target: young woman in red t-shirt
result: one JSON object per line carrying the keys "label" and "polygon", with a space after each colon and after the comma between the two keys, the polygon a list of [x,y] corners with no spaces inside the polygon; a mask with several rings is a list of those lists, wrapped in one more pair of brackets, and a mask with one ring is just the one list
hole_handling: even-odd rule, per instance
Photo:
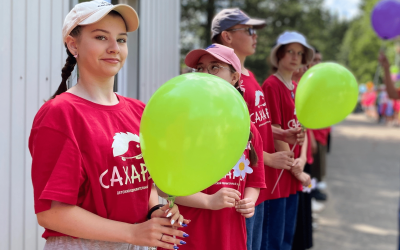
{"label": "young woman in red t-shirt", "polygon": [[[176,197],[176,203],[180,204],[180,211],[193,221],[195,225],[188,228],[186,232],[191,235],[191,240],[180,249],[194,250],[198,249],[223,250],[246,250],[246,226],[245,219],[253,216],[257,199],[261,188],[265,188],[262,139],[254,125],[250,122],[250,130],[249,143],[238,163],[233,168],[226,176],[216,183],[203,191],[193,195],[185,197]],[[241,69],[239,60],[232,49],[219,44],[213,44],[204,50],[200,49],[189,52],[185,59],[186,65],[194,69],[198,72],[213,74],[227,81],[234,86],[240,91],[239,82]]]}
{"label": "young woman in red t-shirt", "polygon": [[[139,246],[156,246],[168,249],[175,249],[185,241],[168,236],[188,237],[183,231],[171,228],[184,226],[188,223],[179,213],[177,205],[170,209],[163,205],[157,205],[158,199],[157,191],[148,173],[140,151],[139,132],[140,120],[145,106],[142,102],[118,95],[113,92],[114,77],[122,67],[128,54],[127,33],[137,29],[139,21],[136,13],[129,5],[119,5],[115,6],[103,1],[93,1],[77,4],[65,18],[63,29],[63,39],[67,49],[68,57],[62,72],[62,81],[56,93],[39,110],[34,120],[28,146],[32,156],[32,180],[34,189],[35,211],[39,224],[46,229],[42,237],[47,239],[45,249],[143,249]],[[67,90],[66,83],[76,63],[79,71],[78,84]]]}
{"label": "young woman in red t-shirt", "polygon": [[[286,129],[300,127],[296,114],[294,102],[296,88],[297,84],[292,81],[292,74],[301,67],[310,63],[314,55],[314,50],[308,45],[304,36],[296,32],[285,32],[277,39],[277,45],[271,50],[271,64],[275,67],[276,73],[267,78],[262,86],[267,101],[269,105],[271,117],[272,126],[279,128]],[[280,191],[286,198],[278,204],[273,204],[277,210],[282,211],[281,222],[284,225],[271,236],[275,238],[270,240],[272,244],[269,249],[291,249],[295,229],[298,200],[297,192],[301,191],[303,185],[306,186],[310,183],[310,176],[303,172],[307,159],[307,137],[302,147],[298,145],[290,145],[287,143],[279,140],[275,140],[275,149],[278,151],[293,151],[295,159],[290,171],[284,171],[278,185],[280,186]]]}

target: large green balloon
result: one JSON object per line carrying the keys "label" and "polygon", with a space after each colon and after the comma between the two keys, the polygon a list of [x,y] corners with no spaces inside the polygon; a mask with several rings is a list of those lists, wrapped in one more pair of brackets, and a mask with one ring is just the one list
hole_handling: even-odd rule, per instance
{"label": "large green balloon", "polygon": [[144,160],[150,174],[157,186],[165,193],[175,196],[187,196],[205,189],[218,181],[232,169],[243,153],[248,141],[250,130],[250,122],[248,110],[243,98],[236,89],[223,79],[212,75],[201,73],[188,73],[174,78],[165,83],[151,98],[144,111],[141,122],[140,131],[140,143]]}
{"label": "large green balloon", "polygon": [[328,127],[341,121],[349,114],[353,111],[356,105],[358,97],[358,85],[356,80],[352,73],[341,65],[334,63],[321,63],[307,70],[300,81],[296,92],[295,103],[296,111],[299,122],[307,128],[316,129]]}

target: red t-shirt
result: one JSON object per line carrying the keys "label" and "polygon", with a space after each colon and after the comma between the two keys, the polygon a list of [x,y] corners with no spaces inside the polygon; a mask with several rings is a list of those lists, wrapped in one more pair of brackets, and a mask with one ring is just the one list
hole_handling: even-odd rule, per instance
{"label": "red t-shirt", "polygon": [[[251,71],[249,71],[249,76],[241,74],[241,79],[240,86],[243,92],[243,97],[247,104],[249,111],[251,121],[255,125],[259,132],[261,136],[263,143],[263,151],[271,154],[275,152],[274,141],[272,131],[269,109],[268,105],[265,100],[263,91]],[[262,190],[257,201],[256,205],[257,205],[266,200],[275,199],[281,197],[279,188],[277,188],[272,195],[271,192],[272,188],[279,175],[278,170],[266,165],[264,167],[265,175],[265,179],[267,188]]]}
{"label": "red t-shirt", "polygon": [[312,130],[314,136],[316,141],[325,146],[327,145],[328,135],[330,133],[331,129],[330,127],[328,128]]}
{"label": "red t-shirt", "polygon": [[307,129],[306,135],[307,135],[308,142],[307,147],[307,162],[308,164],[312,164],[314,161],[312,150],[312,147],[310,135],[312,133],[311,130]]}
{"label": "red t-shirt", "polygon": [[[268,105],[270,109],[271,120],[272,124],[276,124],[280,125],[282,129],[286,130],[287,129],[299,127],[300,125],[297,119],[295,107],[294,97],[297,85],[294,81],[294,90],[290,91],[276,76],[272,75],[266,79],[262,86],[262,88],[266,97]],[[282,197],[287,197],[291,194],[294,194],[302,190],[302,184],[288,171],[284,171],[278,185],[280,189]],[[295,159],[299,157],[301,152],[301,147],[297,144],[294,150]],[[292,149],[293,145],[289,145],[290,149]]]}
{"label": "red t-shirt", "polygon": [[[29,141],[29,148],[33,159],[32,164],[32,179],[34,191],[35,214],[50,209],[53,200],[81,207],[86,210],[105,218],[128,223],[140,223],[145,221],[148,210],[152,181],[142,158],[138,136],[141,117],[145,106],[142,102],[117,95],[119,101],[118,105],[109,106],[99,105],[69,93],[64,93],[45,103],[38,112],[34,120]],[[46,229],[43,235],[46,239],[51,236],[64,236],[60,233]]]}
{"label": "red t-shirt", "polygon": [[[195,208],[179,205],[180,213],[186,218],[193,221],[184,231],[190,235],[186,245],[179,246],[180,249],[185,250],[207,249],[210,250],[246,250],[246,229],[245,218],[233,208],[226,208],[219,210],[211,210]],[[258,162],[256,167],[250,166],[249,151],[247,148],[239,161],[231,171],[223,178],[215,184],[201,192],[211,195],[215,193],[222,188],[226,187],[238,190],[241,194],[243,200],[245,187],[261,188],[265,188],[264,171],[264,167],[262,153],[262,140],[256,128],[251,123],[251,131],[253,134],[253,138],[251,142],[258,156]]]}

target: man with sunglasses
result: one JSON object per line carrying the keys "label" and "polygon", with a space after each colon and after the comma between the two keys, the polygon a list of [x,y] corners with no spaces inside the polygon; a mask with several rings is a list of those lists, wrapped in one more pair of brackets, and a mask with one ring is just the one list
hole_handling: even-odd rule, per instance
{"label": "man with sunglasses", "polygon": [[211,30],[212,34],[211,38],[213,43],[218,43],[234,49],[235,54],[237,55],[241,63],[241,75],[239,85],[248,107],[251,121],[257,128],[262,138],[263,142],[265,179],[267,188],[266,191],[261,193],[257,202],[254,217],[246,219],[247,237],[247,249],[261,249],[261,245],[269,245],[262,236],[265,232],[261,230],[264,220],[268,221],[268,214],[264,214],[264,201],[281,198],[279,186],[271,193],[272,189],[279,175],[280,169],[290,169],[293,162],[293,153],[285,151],[275,152],[274,139],[282,140],[292,144],[296,142],[301,145],[304,140],[304,133],[301,133],[301,128],[285,130],[271,127],[271,120],[266,101],[265,101],[263,92],[252,72],[244,67],[244,63],[247,57],[255,53],[257,41],[256,29],[261,29],[266,25],[264,20],[254,19],[247,16],[244,12],[237,8],[232,9],[225,9],[219,12],[213,19]]}

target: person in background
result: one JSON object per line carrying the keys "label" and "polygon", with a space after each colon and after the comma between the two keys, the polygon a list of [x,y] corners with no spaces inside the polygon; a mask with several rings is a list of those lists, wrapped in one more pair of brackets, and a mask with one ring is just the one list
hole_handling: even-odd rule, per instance
{"label": "person in background", "polygon": [[[297,193],[299,194],[299,202],[297,216],[295,234],[293,239],[292,250],[303,250],[312,248],[313,244],[313,229],[312,206],[312,201],[310,192],[306,191]],[[304,168],[304,172],[311,175],[311,165],[314,161],[312,152],[311,143],[307,143],[307,161]],[[304,66],[298,70],[293,73],[292,79],[297,85],[301,78],[308,68],[308,66]],[[307,129],[306,134],[308,142],[310,142],[310,137],[312,133],[310,129]],[[315,55],[314,60],[315,62],[316,57]]]}
{"label": "person in background", "polygon": [[[176,203],[180,204],[180,210],[193,221],[196,225],[195,227],[188,227],[186,232],[193,235],[187,245],[181,247],[181,249],[195,250],[201,250],[205,249],[214,250],[246,250],[246,224],[245,219],[254,216],[255,204],[257,200],[261,189],[266,188],[265,181],[262,138],[254,124],[250,123],[250,134],[248,144],[240,160],[227,175],[215,184],[200,192],[190,196],[176,198]],[[200,49],[194,50],[188,53],[185,59],[185,64],[198,72],[215,75],[227,81],[232,85],[242,94],[239,84],[241,69],[240,61],[232,49],[219,44],[213,44],[204,50]]]}
{"label": "person in background", "polygon": [[[294,103],[297,84],[292,81],[293,73],[311,62],[314,56],[314,51],[312,47],[308,45],[304,36],[297,32],[285,32],[278,37],[276,45],[272,49],[270,55],[270,61],[275,70],[275,74],[268,77],[263,83],[262,88],[267,101],[270,113],[272,126],[281,129],[299,128],[301,125],[297,119],[295,107]],[[298,202],[298,193],[302,191],[302,186],[308,186],[310,183],[310,176],[304,172],[304,167],[307,161],[307,136],[302,147],[297,144],[289,144],[280,140],[275,140],[274,144],[276,151],[294,152],[294,162],[289,171],[284,171],[278,184],[280,189],[282,199],[270,200],[270,210],[280,211],[280,216],[274,219],[276,227],[270,235],[268,249],[291,249],[295,231]]]}
{"label": "person in background", "polygon": [[[331,127],[320,129],[314,129],[310,135],[310,141],[312,148],[313,155],[314,161],[311,167],[311,177],[317,179],[318,183],[316,188],[312,190],[311,195],[313,199],[313,203],[314,211],[321,211],[324,206],[316,201],[327,201],[327,195],[320,189],[325,189],[326,185],[323,179],[326,173],[326,157],[328,141],[329,136],[331,131]],[[322,62],[323,58],[322,54],[319,50],[315,49],[315,56],[313,60],[309,65],[309,69],[310,68]]]}
{"label": "person in background", "polygon": [[286,130],[279,128],[271,127],[271,113],[264,94],[253,73],[245,67],[245,59],[255,53],[257,44],[257,37],[256,30],[265,26],[265,21],[248,17],[244,12],[237,8],[233,9],[223,9],[213,18],[211,30],[212,34],[211,38],[213,42],[232,48],[240,60],[241,72],[239,87],[243,94],[244,99],[248,107],[251,121],[259,131],[263,142],[263,151],[266,189],[262,189],[256,204],[254,217],[246,219],[247,237],[247,248],[255,250],[267,248],[274,245],[270,241],[273,237],[277,228],[283,229],[281,222],[283,219],[283,213],[268,203],[272,200],[279,200],[284,199],[280,191],[279,185],[273,193],[271,192],[278,178],[281,169],[290,170],[294,162],[293,153],[289,151],[276,152],[274,145],[274,138],[293,144],[295,143],[302,144],[304,140],[304,134],[300,128],[286,128]]}

